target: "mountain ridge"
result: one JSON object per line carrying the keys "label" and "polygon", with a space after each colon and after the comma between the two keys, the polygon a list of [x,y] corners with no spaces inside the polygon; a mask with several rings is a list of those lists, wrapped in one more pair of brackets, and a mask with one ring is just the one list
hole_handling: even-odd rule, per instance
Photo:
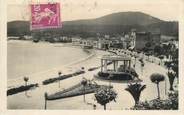
{"label": "mountain ridge", "polygon": [[[144,31],[149,31],[149,30],[153,31],[154,29],[159,30],[157,29],[162,29],[161,32],[165,34],[176,34],[178,33],[174,31],[178,31],[178,22],[176,21],[172,22],[161,20],[158,18],[151,16],[151,15],[140,12],[117,12],[119,13],[114,13],[110,14],[100,17],[92,19],[86,19],[70,21],[63,21],[62,24],[62,28],[58,28],[57,30],[61,31],[62,35],[64,33],[72,34],[89,33],[99,32],[100,33],[112,33],[114,32],[115,34],[118,33],[125,31],[130,31],[130,28],[133,28]],[[29,21],[11,21],[13,22],[8,22],[8,34],[14,33],[19,30],[19,32],[21,31],[24,33],[28,33],[30,32],[29,28]]]}

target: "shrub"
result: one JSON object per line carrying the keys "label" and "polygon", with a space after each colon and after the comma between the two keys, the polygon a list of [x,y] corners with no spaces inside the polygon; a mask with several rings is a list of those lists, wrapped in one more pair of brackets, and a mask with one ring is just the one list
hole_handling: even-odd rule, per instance
{"label": "shrub", "polygon": [[10,95],[16,94],[24,91],[30,90],[31,88],[38,87],[38,86],[37,82],[36,84],[32,84],[24,86],[23,85],[19,87],[12,88],[8,90],[7,91],[7,96]]}
{"label": "shrub", "polygon": [[52,78],[47,79],[42,82],[44,84],[42,85],[46,85],[52,83],[53,83],[59,80],[63,80],[68,78],[82,74],[83,74],[86,72],[82,70],[79,71],[75,72],[71,74],[63,75],[58,77]]}
{"label": "shrub", "polygon": [[93,68],[89,68],[88,71],[93,71],[99,68],[97,67],[91,67]]}
{"label": "shrub", "polygon": [[132,108],[130,109],[137,110],[177,110],[178,108],[178,91],[174,91],[176,92],[169,93],[169,98],[165,100],[156,99],[149,101],[142,102],[138,104]]}

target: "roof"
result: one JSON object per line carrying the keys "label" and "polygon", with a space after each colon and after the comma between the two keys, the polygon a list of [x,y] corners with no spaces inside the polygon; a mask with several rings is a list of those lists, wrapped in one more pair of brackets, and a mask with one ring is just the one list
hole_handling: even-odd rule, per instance
{"label": "roof", "polygon": [[125,60],[129,61],[132,59],[126,55],[103,55],[101,59],[105,60],[116,61],[127,61]]}

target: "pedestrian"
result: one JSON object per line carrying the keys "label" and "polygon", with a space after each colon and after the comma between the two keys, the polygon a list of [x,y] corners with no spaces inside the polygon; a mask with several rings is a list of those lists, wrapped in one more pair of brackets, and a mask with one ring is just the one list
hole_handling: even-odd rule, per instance
{"label": "pedestrian", "polygon": [[96,110],[96,104],[93,104],[93,109]]}

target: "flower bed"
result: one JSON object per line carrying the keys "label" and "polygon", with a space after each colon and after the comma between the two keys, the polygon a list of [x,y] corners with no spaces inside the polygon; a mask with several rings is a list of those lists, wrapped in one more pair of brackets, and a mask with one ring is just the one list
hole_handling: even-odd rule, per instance
{"label": "flower bed", "polygon": [[111,79],[109,80],[133,80],[133,78],[131,74],[122,72],[120,73],[112,73],[112,76],[109,78],[110,73],[98,72],[97,76],[95,77],[101,79],[107,80]]}
{"label": "flower bed", "polygon": [[[104,87],[109,87],[107,86],[93,84],[89,84],[89,83],[84,87],[81,83],[78,84],[73,86],[65,90],[58,92],[54,94],[49,95],[47,98],[47,100],[54,100],[66,98],[71,97],[77,96],[85,94],[93,93],[99,89],[99,88]],[[85,88],[85,91],[84,89]]]}
{"label": "flower bed", "polygon": [[85,71],[80,70],[82,71],[78,71],[72,74],[63,75],[55,78],[51,78],[47,79],[42,82],[44,84],[42,85],[47,85],[51,83],[53,83],[59,80],[62,80],[72,77],[82,74],[86,73],[85,72]]}
{"label": "flower bed", "polygon": [[91,67],[93,68],[89,68],[88,71],[93,71],[99,68],[100,67]]}
{"label": "flower bed", "polygon": [[8,89],[7,92],[7,96],[19,93],[25,91],[29,90],[33,88],[38,87],[38,86],[37,82],[36,84],[31,84],[26,86],[22,86],[14,88]]}

